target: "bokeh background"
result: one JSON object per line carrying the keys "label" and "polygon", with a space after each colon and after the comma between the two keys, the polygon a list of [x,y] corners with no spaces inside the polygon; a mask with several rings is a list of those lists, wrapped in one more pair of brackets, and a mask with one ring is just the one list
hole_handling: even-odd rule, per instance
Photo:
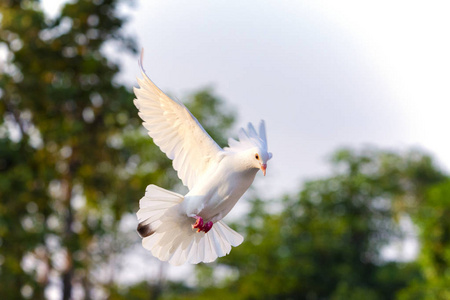
{"label": "bokeh background", "polygon": [[[0,0],[0,294],[7,299],[331,299],[450,299],[450,143],[448,139],[450,100],[450,36],[450,5],[445,1],[198,1],[53,0],[29,1]],[[160,262],[143,249],[135,230],[138,201],[149,183],[185,193],[169,162],[143,130],[132,102],[132,89],[139,74],[137,55],[145,47],[144,67],[154,82],[168,94],[183,101],[221,146],[249,121],[266,120],[270,149],[274,154],[265,177],[258,175],[254,185],[225,220],[246,237],[244,243],[213,263],[173,268]]]}

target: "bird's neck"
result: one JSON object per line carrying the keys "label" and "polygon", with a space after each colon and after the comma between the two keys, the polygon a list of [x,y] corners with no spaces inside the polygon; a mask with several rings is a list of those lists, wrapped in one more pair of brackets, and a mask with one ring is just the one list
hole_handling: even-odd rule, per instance
{"label": "bird's neck", "polygon": [[239,152],[235,152],[230,155],[230,163],[232,166],[234,170],[241,172],[247,172],[256,174],[259,168],[255,168],[252,161],[249,160],[249,156],[247,153]]}

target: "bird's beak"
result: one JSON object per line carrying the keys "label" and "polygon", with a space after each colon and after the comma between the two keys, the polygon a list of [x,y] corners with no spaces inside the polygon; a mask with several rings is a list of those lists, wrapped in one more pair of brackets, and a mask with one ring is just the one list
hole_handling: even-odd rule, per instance
{"label": "bird's beak", "polygon": [[267,164],[261,164],[260,167],[261,165],[260,169],[262,170],[264,177],[266,174],[266,172]]}

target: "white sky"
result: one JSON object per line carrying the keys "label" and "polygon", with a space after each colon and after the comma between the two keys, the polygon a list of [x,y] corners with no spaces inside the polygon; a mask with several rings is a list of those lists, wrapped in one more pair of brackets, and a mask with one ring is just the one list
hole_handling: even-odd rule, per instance
{"label": "white sky", "polygon": [[[145,48],[144,66],[148,74],[159,87],[183,100],[181,96],[212,84],[218,95],[231,103],[239,113],[239,126],[265,119],[268,129],[269,149],[275,156],[269,163],[267,177],[257,176],[258,195],[274,196],[287,192],[297,192],[303,180],[327,174],[330,170],[325,158],[340,146],[360,147],[369,144],[396,150],[420,147],[432,153],[446,170],[450,169],[450,143],[447,130],[450,126],[450,1],[359,1],[217,0],[212,1],[190,0],[137,0],[135,7],[121,6],[122,13],[132,16],[126,30],[138,38],[139,46]],[[137,59],[124,56],[119,53],[111,54],[123,61],[123,73],[119,78],[131,85],[136,85],[135,77],[139,75]],[[48,11],[55,11],[60,0],[42,0]]]}

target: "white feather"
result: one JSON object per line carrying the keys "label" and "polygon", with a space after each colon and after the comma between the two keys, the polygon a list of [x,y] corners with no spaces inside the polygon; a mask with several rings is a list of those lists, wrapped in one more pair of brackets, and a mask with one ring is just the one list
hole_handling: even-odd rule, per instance
{"label": "white feather", "polygon": [[262,120],[259,127],[259,135],[256,131],[252,123],[248,123],[247,131],[243,128],[240,129],[238,134],[239,142],[231,138],[228,140],[229,146],[224,148],[225,151],[239,152],[247,150],[256,147],[265,151],[268,149],[267,142],[265,126],[265,122]]}
{"label": "white feather", "polygon": [[[187,109],[182,103],[172,100],[159,89],[146,75],[142,65],[142,57],[141,55],[140,66],[143,76],[142,80],[138,79],[140,88],[134,88],[136,98],[134,102],[139,111],[139,115],[144,122],[143,125],[149,132],[149,134],[160,148],[170,159],[174,160],[173,165],[184,185],[191,189],[199,178],[213,165],[217,163],[220,157],[219,154],[222,150],[203,128],[196,119]],[[190,155],[185,157],[181,162],[175,154],[180,152],[181,148]],[[206,157],[214,159],[203,159]],[[186,170],[192,170],[188,173]]]}

